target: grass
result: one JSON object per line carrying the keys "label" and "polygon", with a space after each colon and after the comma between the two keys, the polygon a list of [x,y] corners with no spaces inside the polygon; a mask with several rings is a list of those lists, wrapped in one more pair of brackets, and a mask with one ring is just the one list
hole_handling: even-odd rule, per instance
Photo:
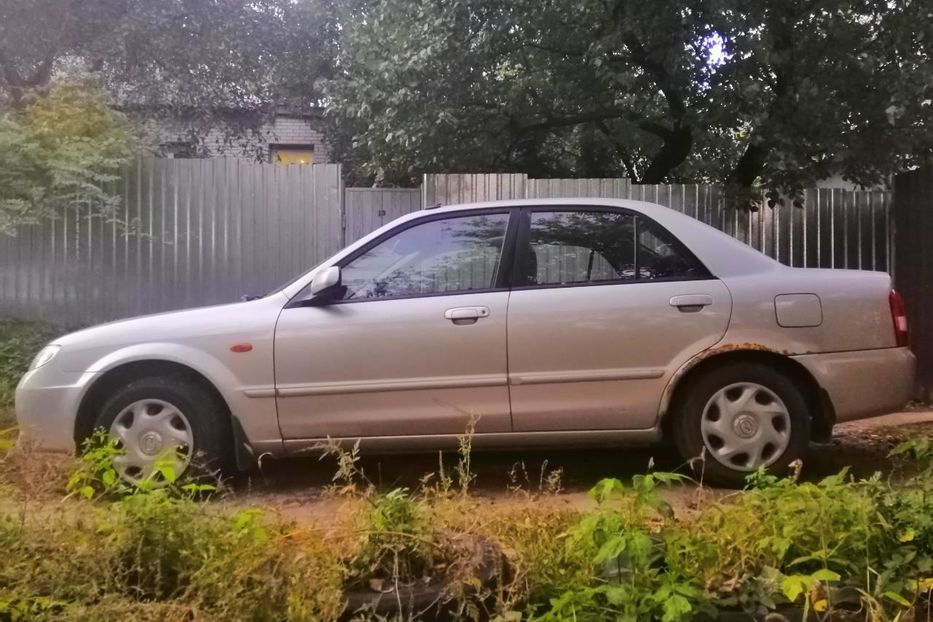
{"label": "grass", "polygon": [[[930,606],[933,586],[933,445],[929,428],[920,428],[892,454],[898,466],[893,474],[857,479],[845,471],[816,483],[753,474],[746,490],[722,497],[698,492],[690,509],[674,513],[660,491],[683,485],[684,477],[665,473],[637,474],[630,483],[607,478],[592,488],[590,505],[574,508],[561,502],[561,472],[545,470],[531,477],[520,468],[509,474],[510,502],[495,504],[473,495],[470,434],[464,436],[456,461],[440,464],[411,488],[380,489],[363,473],[357,449],[325,448],[336,460],[336,474],[326,493],[342,503],[327,525],[313,528],[282,519],[271,510],[246,506],[230,491],[179,482],[166,489],[122,487],[106,464],[107,446],[96,447],[83,458],[42,454],[13,446],[9,432],[0,438],[0,620],[303,620],[329,622],[342,616],[346,591],[448,583],[449,619],[545,622],[596,622],[608,619],[685,622],[725,609],[760,614],[785,606],[801,607],[821,620],[831,620],[834,611],[855,610],[865,622],[906,621]],[[47,325],[0,320],[0,430],[12,425],[11,390],[33,355],[54,333]],[[466,573],[463,543],[471,538],[494,542],[508,560],[509,580],[505,585],[481,586]],[[394,620],[418,620],[400,605]],[[385,620],[369,612],[359,612],[354,620]]]}
{"label": "grass", "polygon": [[[0,544],[5,556],[0,568],[0,619],[72,620],[89,619],[162,620],[337,620],[343,607],[345,589],[387,589],[396,584],[424,585],[440,577],[456,586],[447,593],[455,605],[452,619],[550,622],[628,619],[685,622],[722,608],[760,613],[789,604],[809,609],[827,621],[832,610],[858,609],[867,622],[901,621],[928,604],[933,582],[933,442],[921,436],[900,446],[894,457],[914,477],[854,479],[846,471],[819,482],[797,482],[756,473],[746,490],[722,498],[698,495],[696,507],[676,513],[664,502],[663,488],[683,485],[683,476],[661,473],[638,474],[629,483],[607,478],[592,489],[592,505],[572,508],[561,501],[559,482],[513,492],[509,502],[495,505],[472,494],[465,455],[457,463],[462,472],[446,486],[437,472],[416,489],[379,490],[366,480],[354,451],[343,454],[335,484],[327,493],[344,506],[325,527],[312,528],[281,519],[272,511],[243,506],[237,497],[177,485],[165,491],[114,486],[96,459],[78,460],[10,450],[0,456]],[[509,562],[509,584],[485,592],[456,570],[461,566],[455,543],[478,536],[498,544]],[[90,485],[91,495],[76,494]],[[360,613],[359,620],[379,619]]]}

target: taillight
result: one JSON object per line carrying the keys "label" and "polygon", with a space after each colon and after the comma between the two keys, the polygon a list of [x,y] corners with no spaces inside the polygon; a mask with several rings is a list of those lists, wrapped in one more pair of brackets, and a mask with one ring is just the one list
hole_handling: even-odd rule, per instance
{"label": "taillight", "polygon": [[908,325],[905,306],[902,297],[893,289],[889,296],[890,307],[893,321],[896,340],[898,346],[908,346]]}

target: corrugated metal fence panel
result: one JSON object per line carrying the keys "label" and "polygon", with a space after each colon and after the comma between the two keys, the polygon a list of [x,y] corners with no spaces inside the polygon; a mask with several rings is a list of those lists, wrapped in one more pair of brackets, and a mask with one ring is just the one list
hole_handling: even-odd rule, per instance
{"label": "corrugated metal fence panel", "polygon": [[342,191],[340,165],[282,167],[223,159],[197,160],[143,159],[126,168],[114,189],[122,203],[112,219],[97,215],[91,206],[77,202],[64,211],[61,218],[40,225],[21,228],[16,237],[0,236],[0,314],[43,318],[69,327],[157,311],[233,301],[246,293],[263,293],[331,255],[342,247],[341,212]]}
{"label": "corrugated metal fence panel", "polygon": [[526,183],[527,193],[527,198],[595,197],[602,198],[627,198],[629,194],[629,180],[620,178],[590,178],[588,179],[528,179]]}
{"label": "corrugated metal fence panel", "polygon": [[918,358],[918,382],[928,399],[933,393],[933,315],[930,311],[933,306],[933,249],[930,242],[933,237],[933,166],[896,176],[894,196],[896,203],[894,226],[895,236],[896,287],[903,297],[906,305],[909,324],[911,348]]}
{"label": "corrugated metal fence panel", "polygon": [[[444,204],[492,199],[593,197],[631,199],[661,204],[686,214],[721,230],[785,264],[800,267],[847,268],[888,271],[891,267],[891,193],[886,191],[857,191],[838,189],[811,189],[804,193],[804,208],[794,207],[790,199],[752,211],[737,210],[727,205],[719,186],[688,184],[643,185],[629,183],[626,179],[527,179],[520,175],[501,175],[499,183],[488,181],[489,175],[426,175],[424,181],[425,205]],[[476,180],[483,178],[483,189],[508,187],[508,191],[497,197],[475,192]],[[523,186],[525,194],[519,192]]]}
{"label": "corrugated metal fence panel", "polygon": [[102,217],[90,206],[77,201],[56,220],[21,229],[15,238],[0,236],[0,314],[40,317],[71,326],[162,310],[235,300],[244,293],[262,293],[322,261],[345,245],[399,216],[428,205],[488,200],[582,196],[635,199],[661,203],[713,226],[792,266],[889,270],[892,266],[892,193],[880,191],[808,190],[803,210],[786,203],[748,213],[727,207],[719,187],[702,185],[632,185],[623,179],[570,179],[530,180],[524,175],[426,175],[423,189],[342,189],[339,165],[284,167],[229,159],[193,160],[144,159],[128,166],[113,190],[122,200],[114,219]]}
{"label": "corrugated metal fence panel", "polygon": [[527,175],[521,174],[425,174],[423,184],[423,205],[428,207],[439,204],[444,205],[498,200],[521,199],[526,197],[526,187]]}
{"label": "corrugated metal fence panel", "polygon": [[421,189],[371,188],[347,188],[345,198],[346,222],[346,244],[355,241],[398,217],[421,209],[422,193]]}

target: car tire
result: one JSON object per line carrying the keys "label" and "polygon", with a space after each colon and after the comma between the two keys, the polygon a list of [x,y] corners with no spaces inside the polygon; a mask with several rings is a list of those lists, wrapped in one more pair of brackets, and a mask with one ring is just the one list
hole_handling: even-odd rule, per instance
{"label": "car tire", "polygon": [[[151,470],[157,459],[176,458],[175,471],[176,480],[182,477],[200,479],[213,478],[233,470],[233,437],[229,416],[225,406],[217,396],[201,385],[185,378],[168,376],[143,378],[132,382],[116,391],[104,404],[95,422],[95,429],[102,429],[117,437],[125,453],[114,460],[118,473],[126,482],[135,483],[147,478],[159,484],[162,477]],[[138,464],[149,460],[149,465]],[[176,446],[178,451],[169,453]]]}
{"label": "car tire", "polygon": [[689,462],[697,478],[704,482],[731,488],[741,487],[750,473],[761,467],[776,475],[786,475],[791,464],[805,455],[810,437],[810,418],[806,398],[795,380],[779,370],[765,364],[749,362],[727,364],[704,373],[689,384],[676,409],[672,430],[673,439],[682,457]]}

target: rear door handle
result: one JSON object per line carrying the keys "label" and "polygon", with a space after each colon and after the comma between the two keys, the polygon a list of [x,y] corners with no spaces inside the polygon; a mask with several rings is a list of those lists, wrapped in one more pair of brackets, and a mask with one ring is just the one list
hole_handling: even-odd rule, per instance
{"label": "rear door handle", "polygon": [[488,307],[480,306],[475,307],[459,307],[446,310],[444,316],[455,324],[470,324],[475,323],[478,319],[490,316],[490,311]]}
{"label": "rear door handle", "polygon": [[700,311],[703,307],[708,306],[713,304],[713,300],[711,296],[706,294],[687,294],[685,295],[679,295],[675,296],[670,299],[670,305],[677,308],[682,312],[693,312]]}

